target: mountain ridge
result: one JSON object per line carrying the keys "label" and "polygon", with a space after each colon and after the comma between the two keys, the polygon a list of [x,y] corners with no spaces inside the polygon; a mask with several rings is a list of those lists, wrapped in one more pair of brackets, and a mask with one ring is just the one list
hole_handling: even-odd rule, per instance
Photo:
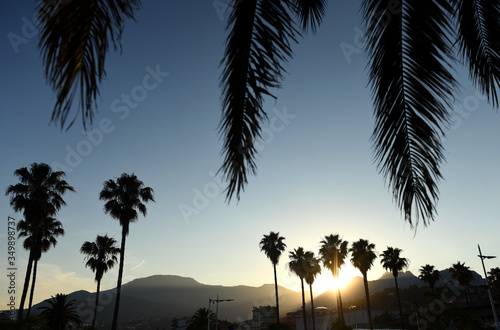
{"label": "mountain ridge", "polygon": [[[244,321],[252,318],[252,308],[262,306],[275,305],[275,295],[274,284],[264,284],[258,287],[245,285],[229,286],[203,284],[190,277],[157,274],[142,278],[138,278],[126,283],[122,287],[120,305],[120,322],[138,318],[159,317],[175,317],[179,318],[192,316],[197,309],[209,307],[209,298],[234,299],[230,302],[225,302],[219,306],[219,318],[231,321]],[[93,313],[95,298],[95,292],[89,292],[85,290],[79,290],[69,294],[70,298],[75,300],[76,310],[84,322],[90,323]],[[284,287],[279,286],[280,310],[282,316],[289,312],[298,310],[301,306],[301,293]],[[98,321],[110,322],[112,318],[114,305],[116,288],[100,291]],[[352,277],[342,290],[342,296],[344,303],[364,297],[364,288],[362,276]],[[369,281],[369,289],[372,294],[394,286],[394,279],[391,273],[384,274],[377,280]],[[421,287],[425,284],[409,271],[399,274],[398,279],[399,288],[404,288],[414,285]],[[314,301],[316,307],[322,306],[333,308],[335,299],[334,290],[328,290],[321,294],[316,294]],[[473,286],[483,284],[483,280],[479,274],[473,272],[474,276]],[[441,283],[451,279],[451,274],[443,269]],[[33,310],[36,314],[41,307],[49,305],[45,301],[33,306]],[[211,304],[210,309],[215,310],[215,306]]]}

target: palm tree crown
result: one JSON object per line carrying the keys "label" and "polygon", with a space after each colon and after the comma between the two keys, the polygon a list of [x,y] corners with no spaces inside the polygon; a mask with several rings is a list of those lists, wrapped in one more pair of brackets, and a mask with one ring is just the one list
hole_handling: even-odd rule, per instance
{"label": "palm tree crown", "polygon": [[[57,243],[57,237],[64,235],[65,231],[64,230],[61,222],[57,220],[53,217],[48,217],[43,221],[43,225],[40,229],[41,242],[40,246],[35,246],[36,252],[34,256],[35,260],[40,260],[42,252],[47,252],[51,246],[55,247]],[[23,242],[23,248],[30,251],[32,244],[34,244],[35,239],[33,235],[34,231],[33,225],[28,222],[24,220],[20,220],[17,225],[17,229],[19,233],[17,237],[27,237]]]}
{"label": "palm tree crown", "polygon": [[453,266],[449,268],[449,269],[452,279],[456,281],[459,285],[466,287],[472,282],[473,278],[473,274],[469,267],[464,265],[466,264],[458,261],[457,263],[451,265]]}
{"label": "palm tree crown", "polygon": [[135,174],[129,174],[123,173],[120,177],[115,180],[109,180],[104,183],[104,186],[100,193],[99,199],[106,201],[104,208],[105,213],[109,213],[114,218],[118,220],[123,229],[125,235],[128,235],[129,229],[129,224],[136,221],[138,218],[138,214],[137,210],[145,216],[147,213],[145,202],[154,201],[152,188],[144,186],[143,182],[139,180]]}
{"label": "palm tree crown", "polygon": [[98,235],[94,242],[85,241],[79,251],[86,255],[85,258],[86,262],[84,267],[89,267],[95,274],[95,282],[100,281],[105,273],[115,265],[118,261],[117,256],[120,252],[119,248],[115,246],[116,240],[106,235],[102,236]]}
{"label": "palm tree crown", "polygon": [[46,320],[48,325],[50,329],[59,330],[63,330],[71,327],[72,326],[81,326],[82,324],[81,320],[73,304],[75,300],[68,300],[68,295],[64,294],[56,294],[56,296],[46,300],[50,305],[47,307],[41,307],[42,312],[41,313],[42,317]]}
{"label": "palm tree crown", "polygon": [[440,280],[441,276],[440,272],[432,265],[426,264],[420,268],[420,275],[417,277],[423,282],[428,284],[432,291],[433,290],[436,283]]}
{"label": "palm tree crown", "polygon": [[270,232],[270,235],[264,235],[259,244],[261,249],[271,261],[273,265],[277,265],[280,257],[282,253],[286,248],[286,244],[283,242],[286,238],[279,236],[279,232]]}
{"label": "palm tree crown", "polygon": [[25,167],[15,170],[14,175],[19,178],[20,183],[8,187],[6,191],[6,195],[10,195],[10,204],[16,212],[22,211],[26,222],[33,223],[42,222],[46,217],[55,215],[60,208],[66,204],[62,197],[66,191],[74,191],[74,188],[69,185],[63,178],[66,174],[61,171],[53,171],[50,166],[44,163],[32,163],[29,169]]}
{"label": "palm tree crown", "polygon": [[400,248],[387,247],[387,249],[380,254],[381,259],[381,263],[384,269],[391,271],[394,277],[398,277],[399,272],[409,267],[409,262],[407,258],[402,258],[400,255],[402,251]]}
{"label": "palm tree crown", "polygon": [[364,276],[370,270],[373,265],[373,263],[377,256],[374,251],[375,247],[375,244],[369,242],[363,239],[359,239],[358,241],[352,243],[351,248],[348,250],[351,254],[351,262],[355,268],[359,269]]}

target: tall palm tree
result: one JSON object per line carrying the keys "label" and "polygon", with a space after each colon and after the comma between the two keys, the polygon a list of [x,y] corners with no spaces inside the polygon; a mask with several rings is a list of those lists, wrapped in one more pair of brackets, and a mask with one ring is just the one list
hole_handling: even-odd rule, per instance
{"label": "tall palm tree", "polygon": [[441,276],[440,272],[432,265],[426,264],[420,268],[420,275],[417,277],[423,282],[428,284],[432,292],[433,290],[434,292],[434,287],[436,283],[440,280]]}
{"label": "tall palm tree", "polygon": [[287,266],[289,270],[300,278],[302,295],[302,305],[304,325],[304,330],[307,330],[307,318],[305,300],[304,280],[306,276],[307,270],[307,264],[308,252],[304,251],[303,247],[299,247],[289,252],[289,258],[290,260]]}
{"label": "tall palm tree", "polygon": [[63,178],[66,174],[62,171],[53,171],[51,167],[44,163],[32,163],[29,168],[25,167],[17,169],[14,174],[21,182],[14,185],[10,185],[6,190],[6,195],[10,195],[10,204],[16,213],[22,211],[26,221],[32,229],[32,234],[34,244],[31,245],[23,289],[18,312],[18,320],[21,321],[23,317],[24,304],[26,299],[33,265],[38,249],[41,245],[42,238],[40,230],[43,226],[46,219],[51,216],[55,216],[62,206],[66,204],[62,197],[66,191],[74,191],[74,188],[67,183]]}
{"label": "tall palm tree", "polygon": [[357,241],[353,242],[349,250],[351,254],[351,261],[352,265],[356,268],[362,273],[365,291],[370,329],[373,330],[373,324],[371,312],[370,300],[368,284],[367,275],[368,270],[370,270],[376,257],[374,250],[375,248],[375,244],[371,243],[370,244],[368,240],[360,239]]}
{"label": "tall palm tree", "polygon": [[95,302],[94,313],[92,323],[92,329],[95,329],[95,325],[98,305],[99,301],[100,285],[103,275],[115,265],[117,261],[116,255],[120,252],[119,248],[115,246],[116,240],[106,235],[103,236],[97,235],[96,239],[93,243],[88,241],[84,242],[80,249],[80,252],[86,255],[85,258],[86,262],[85,266],[90,268],[95,274],[95,280],[97,283],[96,297]]}
{"label": "tall palm tree", "polygon": [[399,310],[402,329],[404,329],[404,322],[399,291],[398,284],[397,280],[399,272],[409,267],[409,260],[400,256],[402,250],[398,248],[387,247],[387,249],[380,254],[381,259],[381,263],[384,269],[391,271],[394,277],[397,296]]}
{"label": "tall palm tree", "polygon": [[[51,246],[55,247],[57,243],[57,237],[64,235],[64,230],[61,222],[52,217],[47,217],[44,221],[42,226],[40,229],[40,233],[41,237],[40,246],[35,246],[35,252],[32,272],[33,276],[31,286],[29,301],[29,305],[27,313],[27,318],[29,318],[33,300],[37,271],[37,264],[41,257],[42,253],[47,252]],[[33,235],[34,229],[31,224],[24,220],[20,220],[17,225],[17,229],[19,233],[18,237],[26,237],[23,243],[23,247],[27,250],[30,250],[35,239]]]}
{"label": "tall palm tree", "polygon": [[[440,165],[444,160],[442,140],[453,110],[453,96],[459,88],[451,69],[453,64],[467,64],[472,82],[494,107],[499,107],[498,92],[500,84],[500,44],[496,42],[500,29],[500,7],[497,1],[463,1],[453,0],[415,1],[398,4],[391,0],[363,0],[361,7],[364,23],[369,72],[369,80],[373,95],[375,126],[372,139],[378,168],[390,186],[397,204],[410,224],[417,225],[420,219],[426,225],[435,218],[438,195],[438,183],[441,178]],[[221,78],[223,115],[220,125],[220,132],[224,140],[223,148],[224,158],[221,171],[228,182],[227,197],[238,196],[247,183],[247,175],[256,173],[256,140],[261,134],[261,123],[266,117],[263,107],[264,97],[272,96],[272,90],[280,86],[285,72],[284,65],[293,57],[291,44],[297,41],[301,31],[316,30],[325,15],[326,0],[303,0],[289,1],[254,0],[231,2],[231,13],[227,25],[228,34]],[[40,24],[40,45],[47,80],[55,90],[56,101],[51,120],[60,123],[61,127],[71,126],[78,114],[68,121],[75,89],[79,91],[80,111],[84,125],[92,122],[101,80],[105,77],[105,60],[110,43],[118,49],[125,20],[133,17],[140,4],[140,0],[94,1],[66,1],[40,0],[38,4],[38,20]]]}
{"label": "tall palm tree", "polygon": [[275,293],[276,300],[277,318],[277,322],[278,326],[280,323],[279,302],[278,293],[277,274],[276,267],[279,261],[280,256],[285,249],[287,245],[283,242],[286,238],[279,236],[279,232],[273,232],[271,231],[269,235],[264,235],[259,244],[261,251],[263,251],[272,263],[274,271]]}
{"label": "tall palm tree", "polygon": [[72,328],[71,326],[81,326],[82,324],[81,320],[73,304],[75,300],[68,300],[68,295],[64,294],[56,294],[56,296],[46,300],[50,306],[46,307],[41,307],[41,315],[46,321],[49,328],[55,330],[62,330]]}
{"label": "tall palm tree", "polygon": [[305,272],[305,281],[309,286],[311,305],[312,318],[312,322],[313,330],[315,330],[315,313],[312,286],[316,278],[321,272],[320,259],[315,257],[314,252],[308,251],[305,258],[306,263]]}
{"label": "tall palm tree", "polygon": [[147,211],[145,203],[152,201],[154,202],[153,193],[153,189],[149,187],[145,187],[143,182],[139,180],[135,174],[129,174],[123,173],[120,177],[115,180],[111,179],[104,182],[104,186],[99,195],[100,200],[106,201],[104,205],[104,212],[110,214],[112,218],[119,220],[122,231],[122,237],[120,251],[120,259],[117,284],[116,299],[112,324],[112,329],[116,330],[119,308],[124,261],[126,236],[128,236],[130,223],[137,221],[139,216],[138,211],[146,217]]}
{"label": "tall palm tree", "polygon": [[469,286],[473,279],[473,274],[469,267],[464,265],[466,264],[458,261],[454,264],[449,269],[452,279],[465,289],[465,293],[466,299],[469,309],[472,309],[471,301],[470,297]]}
{"label": "tall palm tree", "polygon": [[[334,280],[338,280],[341,267],[345,264],[345,260],[348,254],[348,241],[341,239],[338,234],[330,234],[329,236],[325,236],[323,240],[320,241],[321,246],[319,252],[324,267],[330,270],[333,276]],[[339,286],[337,288],[338,293],[337,298],[338,299],[337,304],[338,314],[342,320],[344,320],[341,294],[341,290]]]}

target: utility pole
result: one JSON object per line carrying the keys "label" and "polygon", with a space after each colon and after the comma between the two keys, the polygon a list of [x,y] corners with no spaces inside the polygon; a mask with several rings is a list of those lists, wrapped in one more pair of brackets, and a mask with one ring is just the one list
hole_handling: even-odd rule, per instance
{"label": "utility pole", "polygon": [[481,260],[483,269],[485,276],[485,280],[491,305],[494,318],[496,329],[499,330],[499,325],[497,317],[496,310],[492,296],[491,289],[486,271],[484,263],[484,259],[492,259],[497,257],[495,256],[483,256],[479,245],[478,243],[479,256]]}
{"label": "utility pole", "polygon": [[217,293],[217,299],[213,299],[209,298],[208,321],[208,330],[210,330],[210,304],[212,303],[216,303],[216,330],[218,330],[218,306],[219,302],[230,301],[234,301],[234,299],[219,299]]}

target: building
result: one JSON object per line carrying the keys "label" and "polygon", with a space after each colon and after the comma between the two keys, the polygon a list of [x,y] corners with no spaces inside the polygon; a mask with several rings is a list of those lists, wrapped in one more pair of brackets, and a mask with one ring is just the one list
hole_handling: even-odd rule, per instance
{"label": "building", "polygon": [[257,307],[254,307],[252,311],[253,317],[253,325],[252,329],[257,330],[263,329],[267,329],[271,323],[276,323],[277,313],[277,308],[270,306],[261,306]]}

